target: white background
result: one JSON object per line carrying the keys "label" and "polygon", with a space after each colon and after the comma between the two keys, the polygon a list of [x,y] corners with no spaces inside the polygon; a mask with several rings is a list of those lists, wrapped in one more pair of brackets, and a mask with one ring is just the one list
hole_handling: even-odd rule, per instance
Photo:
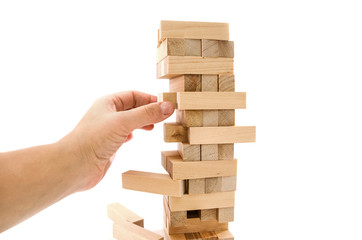
{"label": "white background", "polygon": [[[236,156],[238,160],[238,184],[235,221],[230,227],[237,239],[362,239],[362,130],[361,126],[362,36],[362,9],[359,1],[308,0],[298,1],[225,1],[86,1],[74,0],[52,1],[31,1],[1,0],[0,5],[0,151],[7,151],[57,141],[71,130],[97,97],[113,92],[134,89],[155,94],[168,90],[168,81],[155,79],[155,56],[157,30],[160,20],[220,21],[230,23],[231,39],[235,41],[235,70],[237,91],[247,91],[249,109],[237,111],[237,125],[257,125],[257,143],[236,145]],[[30,219],[0,235],[0,239],[12,240],[25,239],[49,240],[74,239],[109,239],[112,235],[111,224],[106,215],[106,204],[118,201],[145,218],[145,227],[154,230],[162,228],[162,203],[161,196],[121,189],[121,173],[130,169],[161,172],[160,150],[175,149],[176,145],[163,143],[161,123],[151,132],[136,131],[134,140],[122,146],[112,167],[102,182],[90,191],[73,195],[49,208]]]}

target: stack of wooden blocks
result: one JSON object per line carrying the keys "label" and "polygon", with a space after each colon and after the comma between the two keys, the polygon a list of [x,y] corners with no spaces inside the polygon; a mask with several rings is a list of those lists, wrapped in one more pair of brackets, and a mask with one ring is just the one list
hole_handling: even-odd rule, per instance
{"label": "stack of wooden blocks", "polygon": [[169,79],[169,92],[160,94],[159,101],[168,101],[174,104],[176,111],[176,123],[165,123],[164,128],[164,142],[177,142],[178,149],[174,151],[166,151],[161,154],[162,165],[169,174],[160,174],[130,171],[123,174],[123,187],[128,189],[163,194],[165,239],[173,240],[189,240],[193,239],[224,240],[234,239],[232,235],[228,230],[228,223],[234,220],[234,213],[237,167],[237,161],[234,157],[234,143],[255,142],[256,130],[255,126],[235,126],[235,109],[246,109],[246,92],[235,92],[234,61],[234,43],[229,40],[229,25],[224,23],[162,21],[158,33],[157,64],[157,78]]}

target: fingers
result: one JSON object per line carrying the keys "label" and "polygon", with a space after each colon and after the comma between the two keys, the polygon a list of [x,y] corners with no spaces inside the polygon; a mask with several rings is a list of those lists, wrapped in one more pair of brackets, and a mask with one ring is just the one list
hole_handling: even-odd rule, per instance
{"label": "fingers", "polygon": [[144,130],[148,131],[153,130],[154,126],[154,124],[149,124],[151,125],[147,125],[143,127],[140,128],[143,130]]}
{"label": "fingers", "polygon": [[127,137],[125,141],[124,142],[124,143],[128,142],[133,139],[133,133],[130,133]]}
{"label": "fingers", "polygon": [[128,110],[134,108],[151,103],[157,102],[157,97],[152,95],[140,92],[134,91],[128,91],[126,92],[121,92],[111,95],[112,100],[116,107],[117,111],[121,111]]}
{"label": "fingers", "polygon": [[125,128],[130,132],[137,128],[144,128],[148,129],[150,127],[146,127],[149,125],[160,122],[171,116],[174,111],[173,104],[168,102],[163,102],[161,103],[152,103],[135,108],[127,111],[123,111],[118,113],[119,115],[120,121]]}

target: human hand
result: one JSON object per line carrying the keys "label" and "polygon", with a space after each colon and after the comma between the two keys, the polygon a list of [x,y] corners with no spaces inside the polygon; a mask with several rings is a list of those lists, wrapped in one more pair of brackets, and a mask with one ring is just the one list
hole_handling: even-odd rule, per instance
{"label": "human hand", "polygon": [[80,190],[86,190],[92,188],[103,178],[110,166],[115,156],[116,151],[120,148],[123,143],[132,139],[132,131],[136,129],[153,130],[154,124],[160,122],[172,115],[174,108],[172,104],[167,102],[157,103],[157,97],[139,92],[131,91],[129,92],[122,92],[106,96],[96,100],[92,106],[81,120],[74,130],[60,141],[67,146],[72,148],[77,159],[81,161],[80,165],[82,169],[80,175],[83,182],[79,185],[82,186]]}

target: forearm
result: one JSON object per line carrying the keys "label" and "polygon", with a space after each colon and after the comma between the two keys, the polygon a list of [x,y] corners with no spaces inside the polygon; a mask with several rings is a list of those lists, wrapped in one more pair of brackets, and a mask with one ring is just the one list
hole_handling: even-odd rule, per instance
{"label": "forearm", "polygon": [[61,141],[57,143],[25,149],[6,153],[0,153],[0,233],[22,221],[30,217],[45,208],[65,197],[81,189],[82,180],[80,182],[82,171],[81,162],[74,153],[74,145]]}

